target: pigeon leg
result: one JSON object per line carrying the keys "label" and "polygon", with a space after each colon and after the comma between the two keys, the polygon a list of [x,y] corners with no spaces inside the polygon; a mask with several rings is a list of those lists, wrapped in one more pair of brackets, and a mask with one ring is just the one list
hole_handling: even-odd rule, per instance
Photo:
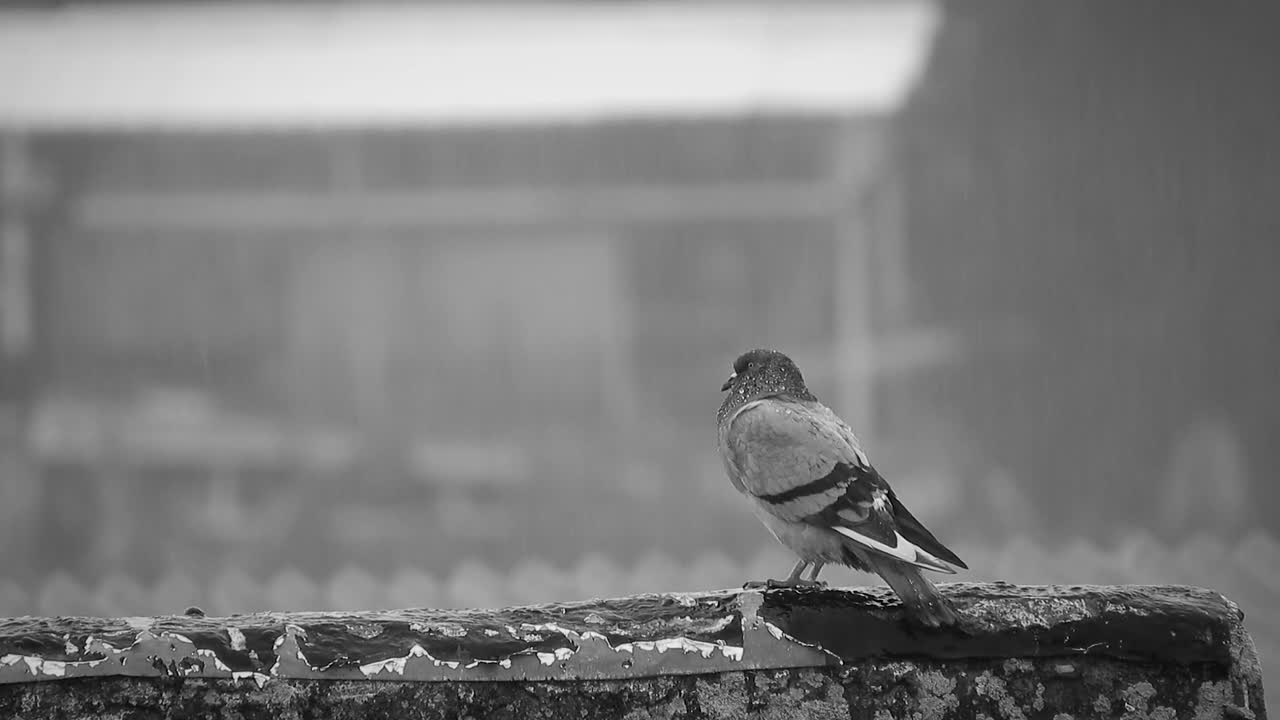
{"label": "pigeon leg", "polygon": [[809,563],[802,559],[797,561],[791,572],[786,580],[780,580],[770,579],[763,581],[749,581],[743,585],[743,589],[768,589],[788,587],[794,586],[794,583],[798,582],[804,569]]}
{"label": "pigeon leg", "polygon": [[786,579],[782,580],[769,579],[765,581],[749,581],[743,585],[743,589],[772,589],[821,587],[826,584],[811,580],[805,580],[801,578],[806,567],[811,564],[815,564],[816,568],[813,574],[816,575],[817,569],[821,569],[822,563],[812,563],[801,558],[795,565]]}
{"label": "pigeon leg", "polygon": [[818,581],[818,575],[825,564],[823,561],[815,561],[808,577],[808,582],[812,583],[817,587],[825,587],[829,584],[825,581]]}

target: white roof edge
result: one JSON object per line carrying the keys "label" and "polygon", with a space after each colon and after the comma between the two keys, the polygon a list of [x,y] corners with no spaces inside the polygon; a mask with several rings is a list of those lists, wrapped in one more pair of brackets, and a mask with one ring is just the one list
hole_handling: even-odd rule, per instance
{"label": "white roof edge", "polygon": [[902,102],[925,62],[941,12],[932,0],[835,4],[674,3],[486,5],[270,4],[219,4],[72,6],[54,10],[0,11],[0,128],[55,129],[130,127],[346,126],[583,120],[612,117],[790,112],[887,113]]}

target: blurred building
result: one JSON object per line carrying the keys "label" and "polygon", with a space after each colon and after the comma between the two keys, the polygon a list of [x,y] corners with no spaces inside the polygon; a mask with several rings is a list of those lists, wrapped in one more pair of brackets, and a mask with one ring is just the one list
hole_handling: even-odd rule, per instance
{"label": "blurred building", "polygon": [[[227,6],[89,8],[15,14],[0,35],[5,80],[6,262],[9,452],[29,469],[21,486],[12,574],[62,568],[84,578],[123,568],[146,580],[177,566],[204,575],[232,565],[263,576],[286,566],[323,578],[345,563],[386,574],[408,565],[443,575],[471,556],[504,571],[531,554],[569,563],[591,549],[630,563],[646,552],[715,547],[743,561],[769,540],[727,493],[712,441],[718,387],[736,354],[755,345],[786,348],[865,436],[876,435],[875,376],[936,359],[947,338],[910,325],[890,121],[924,59],[937,14],[929,4],[804,7],[783,14],[750,5],[669,8],[549,6],[527,13],[436,6]],[[831,81],[828,67],[862,68]],[[584,41],[608,30],[611,43]]]}
{"label": "blurred building", "polygon": [[1280,532],[1278,485],[1266,479],[1280,460],[1276,367],[1280,365],[1280,296],[1273,278],[1279,265],[1280,136],[1273,130],[1280,115],[1280,52],[1268,31],[1280,18],[1277,6],[1083,2],[1041,7],[1008,1],[949,4],[926,70],[897,124],[914,305],[920,321],[950,329],[965,340],[966,361],[939,367],[902,392],[944,412],[974,454],[1008,470],[1045,510],[1045,538],[1082,534],[1111,539],[1148,527],[1173,543],[1200,529],[1236,539],[1254,525]]}

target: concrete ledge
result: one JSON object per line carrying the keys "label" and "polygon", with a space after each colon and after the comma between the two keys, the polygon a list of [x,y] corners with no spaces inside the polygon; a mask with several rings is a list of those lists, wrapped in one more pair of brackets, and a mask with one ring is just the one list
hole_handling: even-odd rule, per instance
{"label": "concrete ledge", "polygon": [[414,610],[350,613],[271,613],[215,618],[192,615],[145,618],[19,618],[0,621],[0,717],[187,717],[233,713],[241,717],[445,717],[554,716],[727,718],[748,716],[903,717],[1056,717],[1265,718],[1259,666],[1238,607],[1213,591],[1182,587],[1020,587],[1004,584],[955,584],[944,587],[965,619],[954,630],[930,631],[909,624],[888,591],[864,589],[659,595],[493,610]]}

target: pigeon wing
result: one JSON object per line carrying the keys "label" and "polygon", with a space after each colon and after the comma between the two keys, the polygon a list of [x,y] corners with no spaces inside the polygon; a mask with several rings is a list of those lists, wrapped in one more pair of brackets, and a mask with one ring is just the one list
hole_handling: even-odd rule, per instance
{"label": "pigeon wing", "polygon": [[876,470],[869,464],[849,426],[822,404],[776,396],[748,403],[728,421],[722,432],[722,453],[731,478],[739,489],[757,499],[762,507],[781,519],[829,527],[864,548],[925,569],[951,573],[965,565],[908,512]]}
{"label": "pigeon wing", "polygon": [[835,437],[828,437],[827,432],[803,403],[779,395],[747,403],[725,422],[721,430],[721,454],[731,480],[739,490],[760,500],[771,513],[785,520],[799,522],[831,505],[843,494],[849,479],[836,470],[838,465],[847,462],[848,444]]}

